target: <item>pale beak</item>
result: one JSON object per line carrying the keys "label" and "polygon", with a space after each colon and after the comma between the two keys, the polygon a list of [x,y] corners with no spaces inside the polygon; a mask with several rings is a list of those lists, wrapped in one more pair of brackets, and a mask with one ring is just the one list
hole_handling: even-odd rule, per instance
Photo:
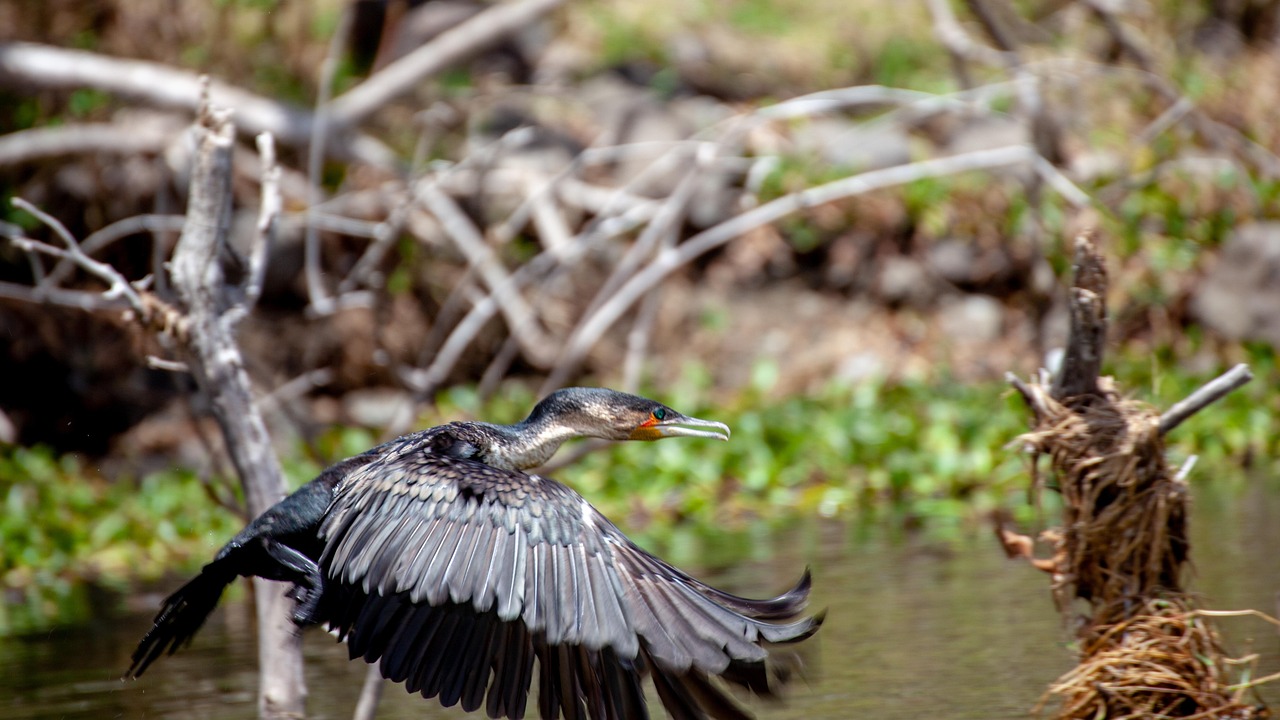
{"label": "pale beak", "polygon": [[704,420],[674,413],[670,413],[665,419],[650,427],[660,438],[671,437],[700,437],[728,441],[731,433],[728,426],[719,422]]}

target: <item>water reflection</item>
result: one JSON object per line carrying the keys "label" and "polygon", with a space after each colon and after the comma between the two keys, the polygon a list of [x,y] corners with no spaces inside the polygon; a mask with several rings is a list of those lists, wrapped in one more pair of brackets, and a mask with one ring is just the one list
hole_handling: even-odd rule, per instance
{"label": "water reflection", "polygon": [[[977,530],[944,540],[886,530],[884,526],[823,522],[776,530],[761,526],[741,535],[705,537],[678,535],[654,548],[727,589],[753,594],[782,589],[806,564],[814,568],[816,606],[829,608],[828,621],[813,643],[811,659],[818,674],[809,685],[797,687],[785,705],[751,703],[761,718],[845,718],[863,715],[879,718],[1025,718],[1049,682],[1071,666],[1072,657],[1042,574],[1022,564],[1006,561],[987,532]],[[116,679],[127,665],[127,654],[149,624],[151,609],[109,615],[90,625],[0,640],[0,716],[18,718],[247,718],[256,714],[256,656],[250,603],[242,596],[225,603],[191,647],[156,664],[142,681],[125,683]],[[1280,483],[1262,478],[1230,491],[1204,481],[1197,487],[1193,515],[1195,586],[1209,597],[1211,607],[1274,610],[1279,583]],[[320,632],[311,632],[306,643],[313,718],[350,718],[366,666],[345,661],[345,649]],[[1280,671],[1280,637],[1272,627],[1253,620],[1221,621],[1233,651],[1261,653],[1263,675]],[[390,686],[378,717],[388,719],[465,717]],[[1280,705],[1280,689],[1273,686],[1263,696]]]}

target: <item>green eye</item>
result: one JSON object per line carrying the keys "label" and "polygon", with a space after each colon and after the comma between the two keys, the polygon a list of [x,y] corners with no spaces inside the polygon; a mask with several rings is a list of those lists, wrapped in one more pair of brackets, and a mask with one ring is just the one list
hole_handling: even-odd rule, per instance
{"label": "green eye", "polygon": [[655,419],[660,421],[664,419],[666,414],[665,409],[661,408],[657,408],[651,413]]}

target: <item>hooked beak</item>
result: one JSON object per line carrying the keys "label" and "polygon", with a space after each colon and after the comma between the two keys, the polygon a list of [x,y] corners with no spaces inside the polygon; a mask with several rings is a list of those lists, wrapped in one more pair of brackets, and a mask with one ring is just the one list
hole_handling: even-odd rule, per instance
{"label": "hooked beak", "polygon": [[632,432],[630,439],[651,441],[671,437],[694,437],[715,439],[723,441],[729,440],[730,430],[728,426],[722,423],[685,416],[677,413],[669,413],[665,419],[656,423],[643,425]]}

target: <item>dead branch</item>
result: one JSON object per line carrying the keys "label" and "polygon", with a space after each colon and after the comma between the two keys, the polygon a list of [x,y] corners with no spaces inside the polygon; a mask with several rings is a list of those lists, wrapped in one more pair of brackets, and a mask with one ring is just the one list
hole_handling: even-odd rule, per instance
{"label": "dead branch", "polygon": [[1190,417],[1227,394],[1252,380],[1254,376],[1246,364],[1238,364],[1230,370],[1198,389],[1185,399],[1175,404],[1160,417],[1158,428],[1160,435],[1167,434]]}
{"label": "dead branch", "polygon": [[349,34],[355,7],[348,5],[343,9],[338,27],[330,39],[328,51],[320,66],[317,81],[318,89],[307,157],[308,193],[304,246],[304,274],[309,302],[309,309],[313,314],[322,316],[334,313],[336,305],[328,293],[321,278],[319,230],[311,220],[315,209],[322,203],[324,194],[321,184],[330,119],[329,107],[333,83],[344,43]]}
{"label": "dead branch", "polygon": [[[129,217],[110,224],[91,233],[79,244],[85,255],[93,255],[120,239],[139,232],[180,232],[185,222],[185,215],[172,215],[149,214]],[[56,285],[64,281],[73,269],[74,263],[67,261],[60,261],[48,274],[40,284],[45,285]]]}
{"label": "dead branch", "polygon": [[479,274],[491,292],[491,297],[507,322],[508,328],[520,343],[522,352],[536,365],[548,366],[554,357],[554,344],[541,328],[537,315],[521,294],[518,287],[475,226],[450,197],[429,180],[418,183],[416,194],[424,205],[439,221],[445,230],[445,234]]}
{"label": "dead branch", "polygon": [[430,42],[387,66],[369,79],[335,99],[331,104],[332,119],[336,127],[354,127],[394,99],[410,90],[425,79],[471,57],[504,38],[526,27],[561,4],[565,0],[518,0],[494,5],[440,35]]}
{"label": "dead branch", "polygon": [[[173,286],[182,300],[189,324],[186,348],[189,367],[224,434],[233,464],[244,485],[250,515],[259,515],[286,495],[286,487],[262,418],[253,399],[250,383],[234,336],[233,325],[236,315],[224,313],[232,304],[218,257],[228,235],[231,201],[231,161],[235,130],[226,111],[203,105],[195,130],[197,140],[188,210],[188,220],[170,263]],[[271,582],[255,578],[255,599],[259,624],[260,715],[264,717],[302,717],[306,695],[299,636],[290,620],[291,602]]]}
{"label": "dead branch", "polygon": [[128,301],[119,297],[109,299],[98,292],[71,290],[55,287],[35,287],[14,283],[0,281],[0,298],[40,304],[49,304],[87,311],[103,311],[126,310],[130,307]]}
{"label": "dead branch", "polygon": [[106,299],[122,298],[140,317],[147,318],[148,310],[137,289],[112,266],[95,260],[86,255],[77,241],[61,222],[35,207],[24,199],[15,197],[11,201],[13,205],[31,214],[54,231],[66,246],[65,250],[54,247],[45,243],[25,238],[10,238],[13,245],[27,252],[34,252],[58,258],[78,266],[107,283],[108,289],[101,295]]}
{"label": "dead branch", "polygon": [[[196,111],[201,97],[200,77],[193,73],[152,62],[120,59],[89,52],[15,41],[0,43],[0,87],[30,86],[52,89],[94,88],[159,107]],[[222,82],[214,82],[209,91],[218,106],[234,108],[240,128],[252,135],[268,131],[281,142],[293,147],[303,147],[310,142],[313,115],[304,109],[257,95]],[[398,163],[394,152],[372,137],[358,133],[337,133],[329,139],[328,152],[336,157],[382,167],[393,167]]]}
{"label": "dead branch", "polygon": [[274,138],[268,133],[262,133],[256,139],[262,161],[260,203],[259,214],[249,258],[249,269],[244,282],[243,301],[237,306],[245,313],[251,311],[260,297],[264,280],[267,252],[274,242],[282,204],[280,189],[280,168],[276,161]]}
{"label": "dead branch", "polygon": [[137,155],[161,153],[185,126],[165,118],[153,118],[148,121],[134,117],[125,122],[115,123],[86,123],[26,129],[0,136],[0,166],[28,163],[52,157],[83,154]]}
{"label": "dead branch", "polygon": [[587,352],[609,328],[643,296],[677,270],[698,257],[754,229],[776,221],[797,211],[929,177],[936,177],[977,170],[1030,164],[1036,154],[1028,146],[1016,145],[989,150],[983,150],[861,173],[776,199],[732,218],[701,232],[679,245],[659,253],[653,261],[619,288],[615,295],[577,327],[567,342],[557,365],[580,363]]}
{"label": "dead branch", "polygon": [[965,63],[969,61],[977,61],[990,66],[1006,66],[1007,62],[1003,53],[973,40],[960,24],[948,0],[928,0],[927,6],[932,16],[934,36],[951,56],[960,77],[962,87],[969,87],[971,83]]}
{"label": "dead branch", "polygon": [[366,674],[353,716],[353,720],[374,720],[379,703],[386,683],[382,675],[378,664],[371,664],[367,669]]}
{"label": "dead branch", "polygon": [[[584,320],[610,301],[618,289],[643,268],[642,262],[653,255],[656,250],[668,251],[675,243],[679,223],[683,221],[688,204],[697,188],[704,167],[711,162],[710,153],[696,153],[695,162],[679,183],[637,240],[628,250],[599,289],[582,316]],[[642,306],[648,308],[638,319],[628,340],[629,350],[626,377],[634,381],[638,380],[638,359],[632,357],[647,345],[647,338],[657,306],[654,301],[645,301]],[[570,354],[562,357],[543,382],[541,392],[545,394],[565,384],[578,368],[582,355]]]}
{"label": "dead branch", "polygon": [[1074,282],[1070,307],[1070,327],[1065,357],[1052,391],[1053,397],[1060,400],[1072,397],[1099,395],[1097,382],[1102,364],[1106,335],[1106,302],[1107,276],[1105,266],[1095,244],[1092,231],[1084,231],[1075,240]]}
{"label": "dead branch", "polygon": [[[1193,104],[1185,115],[1197,133],[1212,147],[1222,152],[1229,152],[1251,165],[1262,174],[1272,177],[1280,176],[1280,157],[1232,128],[1217,121]],[[1181,104],[1186,98],[1171,81],[1155,70],[1155,62],[1145,48],[1126,24],[1117,16],[1115,4],[1101,0],[1086,0],[1086,4],[1102,22],[1103,26],[1116,44],[1146,76],[1149,86],[1173,106]]]}

